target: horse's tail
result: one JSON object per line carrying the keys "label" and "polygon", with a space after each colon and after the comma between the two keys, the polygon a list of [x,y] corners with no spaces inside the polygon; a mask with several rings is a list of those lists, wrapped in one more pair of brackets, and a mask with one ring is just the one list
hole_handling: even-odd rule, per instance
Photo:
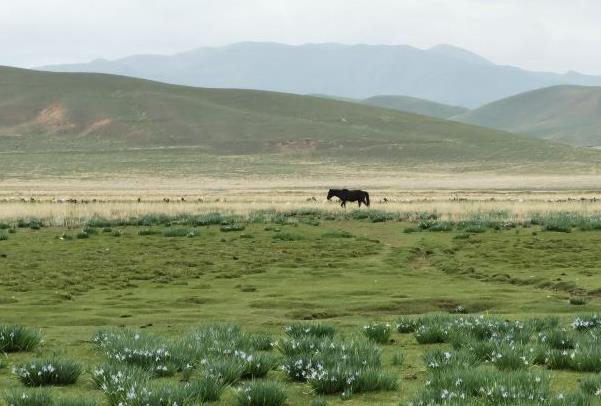
{"label": "horse's tail", "polygon": [[366,204],[369,208],[370,205],[370,201],[369,194],[366,192],[365,191],[365,196]]}

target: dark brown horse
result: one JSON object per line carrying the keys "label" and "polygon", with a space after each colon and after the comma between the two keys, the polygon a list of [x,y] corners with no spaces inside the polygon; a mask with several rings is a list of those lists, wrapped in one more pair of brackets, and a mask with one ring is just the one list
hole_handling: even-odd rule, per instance
{"label": "dark brown horse", "polygon": [[328,193],[327,198],[329,200],[333,197],[338,197],[341,203],[341,207],[346,207],[346,202],[348,201],[353,202],[357,201],[360,208],[362,203],[369,207],[370,203],[369,195],[367,192],[360,190],[336,189],[330,189]]}

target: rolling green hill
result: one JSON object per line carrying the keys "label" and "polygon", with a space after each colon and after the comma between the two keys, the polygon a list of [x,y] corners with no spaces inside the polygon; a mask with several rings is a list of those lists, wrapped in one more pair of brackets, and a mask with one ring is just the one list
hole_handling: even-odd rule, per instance
{"label": "rolling green hill", "polygon": [[362,102],[364,104],[418,114],[445,119],[468,112],[467,108],[442,104],[423,99],[406,96],[384,95],[364,99]]}
{"label": "rolling green hill", "polygon": [[555,86],[525,93],[498,101],[461,115],[454,118],[460,121],[513,132],[525,134],[533,137],[557,141],[569,144],[584,146],[601,146],[601,87],[567,86]]}
{"label": "rolling green hill", "polygon": [[[58,161],[52,152],[76,152],[82,161],[71,170],[94,170],[92,154],[104,153],[103,164],[110,170],[111,151],[120,151],[119,165],[135,168],[140,161],[154,170],[166,164],[176,170],[180,159],[198,159],[199,154],[210,156],[279,156],[288,160],[309,158],[317,162],[327,160],[345,162],[377,162],[395,165],[423,165],[457,163],[468,166],[478,163],[501,166],[514,164],[572,162],[597,162],[599,155],[593,152],[460,123],[340,101],[313,97],[260,91],[192,88],[104,74],[42,72],[10,68],[0,68],[0,151],[4,152],[3,169],[10,167],[10,158],[17,167],[34,152],[38,154],[33,165],[42,172],[46,164]],[[74,155],[60,162],[70,162]],[[153,156],[144,156],[144,150]]]}

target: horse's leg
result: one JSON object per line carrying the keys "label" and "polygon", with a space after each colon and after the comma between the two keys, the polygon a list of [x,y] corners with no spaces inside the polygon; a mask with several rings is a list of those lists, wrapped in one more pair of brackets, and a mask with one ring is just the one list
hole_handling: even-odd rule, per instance
{"label": "horse's leg", "polygon": [[359,209],[361,206],[361,200],[358,200]]}

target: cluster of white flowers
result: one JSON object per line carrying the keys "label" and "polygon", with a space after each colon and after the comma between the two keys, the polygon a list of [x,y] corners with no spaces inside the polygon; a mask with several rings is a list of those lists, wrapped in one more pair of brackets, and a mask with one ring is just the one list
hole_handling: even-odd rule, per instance
{"label": "cluster of white flowers", "polygon": [[[121,406],[131,406],[143,404],[154,404],[151,400],[158,395],[149,384],[149,376],[138,376],[130,370],[125,367],[112,366],[107,368],[99,367],[92,371],[93,380],[104,393],[117,404]],[[163,402],[161,404],[172,406],[182,406],[177,400],[169,400],[162,397]]]}
{"label": "cluster of white flowers", "polygon": [[486,383],[479,387],[476,394],[472,388],[468,387],[462,378],[458,377],[453,381],[449,382],[443,387],[432,388],[433,384],[431,380],[426,381],[426,387],[429,387],[431,391],[431,400],[421,400],[410,404],[417,406],[444,404],[448,402],[460,400],[468,400],[471,398],[481,398],[485,399],[492,404],[504,403],[508,401],[528,401],[544,403],[547,399],[546,390],[546,384],[541,377],[534,375],[527,378],[526,381],[519,385],[508,385],[497,382]]}
{"label": "cluster of white flowers", "polygon": [[571,324],[572,328],[576,330],[588,330],[597,327],[601,327],[601,316],[596,314],[586,317],[576,317]]}
{"label": "cluster of white flowers", "polygon": [[427,366],[432,369],[437,369],[441,367],[449,364],[454,357],[454,354],[450,352],[446,351],[441,353],[442,355],[443,356],[438,356],[437,352],[434,356],[430,357],[427,363]]}
{"label": "cluster of white flowers", "polygon": [[372,323],[364,326],[362,327],[367,336],[374,334],[390,334],[392,331],[392,327],[390,323]]}
{"label": "cluster of white flowers", "polygon": [[20,367],[13,368],[13,373],[20,378],[28,378],[34,375],[46,378],[57,377],[56,368],[52,363],[43,363],[39,364],[35,363],[31,363]]}

